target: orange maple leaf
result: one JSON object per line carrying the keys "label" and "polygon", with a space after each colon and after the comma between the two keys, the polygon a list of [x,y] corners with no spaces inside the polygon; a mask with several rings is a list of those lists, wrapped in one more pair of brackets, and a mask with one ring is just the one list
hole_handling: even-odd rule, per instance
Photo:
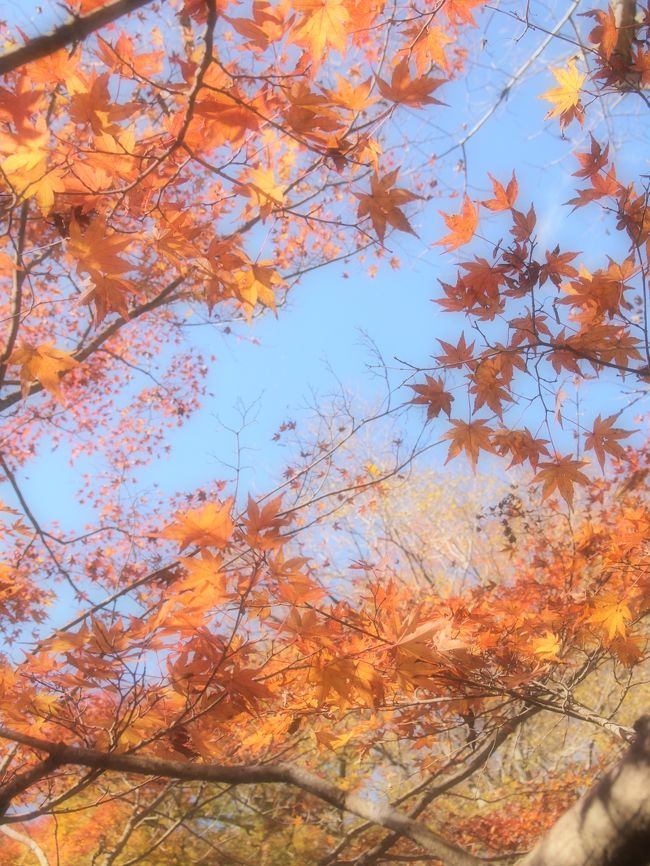
{"label": "orange maple leaf", "polygon": [[276,556],[269,559],[269,567],[270,573],[277,583],[277,591],[280,599],[291,604],[303,604],[318,601],[326,594],[324,589],[316,584],[310,575],[300,570],[310,561],[303,557],[296,557],[286,560],[281,551]]}
{"label": "orange maple leaf", "polygon": [[513,398],[507,390],[509,382],[501,368],[500,357],[486,359],[478,364],[471,377],[470,393],[475,394],[474,411],[476,411],[486,404],[500,419],[503,415],[502,401],[513,402]]}
{"label": "orange maple leaf", "polygon": [[501,211],[510,209],[514,206],[518,193],[518,184],[514,170],[513,170],[511,179],[505,188],[502,184],[493,177],[491,173],[488,173],[493,185],[494,194],[494,198],[481,202],[484,206],[493,211]]}
{"label": "orange maple leaf", "polygon": [[603,420],[600,414],[595,419],[592,431],[585,439],[585,449],[595,451],[598,460],[603,470],[606,457],[606,452],[619,459],[625,458],[625,452],[617,440],[623,439],[632,435],[632,431],[628,431],[621,428],[613,427],[614,422],[618,419],[620,413],[609,416]]}
{"label": "orange maple leaf", "polygon": [[626,622],[632,619],[632,614],[626,603],[610,593],[601,597],[595,602],[593,614],[589,617],[588,621],[596,624],[607,630],[608,638],[611,641],[618,633],[623,639],[626,635]]}
{"label": "orange maple leaf", "polygon": [[131,269],[131,263],[121,258],[117,255],[134,242],[134,238],[132,234],[123,235],[110,231],[103,219],[95,219],[91,221],[89,226],[84,230],[74,218],[70,223],[69,232],[70,236],[66,244],[67,252],[76,260],[76,269],[78,273],[87,273],[93,276],[112,276],[120,274]]}
{"label": "orange maple leaf", "polygon": [[129,318],[128,295],[132,290],[131,284],[126,281],[116,278],[104,277],[100,275],[94,275],[93,284],[79,299],[80,303],[95,304],[95,324],[99,325],[109,312],[118,312],[125,321]]}
{"label": "orange maple leaf", "polygon": [[439,415],[443,410],[449,418],[451,411],[451,404],[454,399],[452,395],[445,390],[444,382],[442,378],[437,379],[425,374],[426,383],[408,386],[415,391],[417,395],[410,402],[413,404],[421,404],[427,406],[427,421],[431,420]]}
{"label": "orange maple leaf", "polygon": [[368,78],[359,84],[357,84],[342,76],[336,75],[337,85],[336,89],[327,90],[327,93],[335,104],[341,106],[354,112],[358,112],[366,109],[378,101],[378,97],[371,97],[370,95],[372,88],[372,79]]}
{"label": "orange maple leaf", "polygon": [[440,212],[451,232],[435,243],[438,245],[442,245],[446,246],[448,252],[461,246],[469,242],[475,234],[478,222],[478,206],[475,208],[472,202],[465,194],[462,208],[460,213],[455,215],[450,215]]}
{"label": "orange maple leaf", "polygon": [[557,490],[571,508],[573,504],[574,484],[589,484],[589,478],[579,469],[588,464],[584,461],[574,460],[569,456],[562,457],[558,456],[555,462],[540,463],[538,471],[532,483],[543,483],[542,500],[546,499]]}
{"label": "orange maple leaf", "polygon": [[472,11],[475,7],[479,7],[485,4],[488,0],[447,0],[443,8],[449,19],[454,24],[468,24],[472,26],[477,26]]}
{"label": "orange maple leaf", "polygon": [[227,282],[233,293],[243,304],[245,315],[250,323],[255,306],[260,304],[275,311],[276,307],[275,291],[282,288],[285,284],[277,271],[263,263],[259,263],[238,269]]}
{"label": "orange maple leaf", "polygon": [[466,344],[464,333],[461,333],[459,341],[456,346],[440,339],[436,338],[445,354],[434,357],[443,367],[453,369],[460,369],[466,364],[469,366],[474,359],[474,342],[468,345]]}
{"label": "orange maple leaf", "polygon": [[369,216],[379,240],[383,243],[388,224],[399,230],[416,236],[416,234],[400,207],[421,197],[405,189],[393,186],[399,171],[395,169],[382,177],[376,174],[371,177],[371,194],[354,193],[359,200],[359,204],[357,213],[359,217]]}
{"label": "orange maple leaf", "polygon": [[598,23],[589,34],[589,41],[599,46],[598,50],[600,54],[605,61],[609,61],[618,40],[619,32],[616,23],[616,18],[611,5],[607,12],[603,10],[594,10],[584,13],[586,16],[595,18]]}
{"label": "orange maple leaf", "polygon": [[491,440],[493,431],[484,420],[465,422],[461,420],[451,419],[452,429],[441,438],[450,440],[451,442],[445,464],[464,451],[475,469],[481,449],[491,454],[496,452]]}
{"label": "orange maple leaf", "polygon": [[496,447],[500,455],[504,456],[507,454],[512,458],[508,468],[528,461],[535,470],[541,456],[549,456],[549,452],[546,447],[548,440],[534,438],[532,434],[528,428],[510,430],[503,427],[495,432],[493,438],[493,443]]}
{"label": "orange maple leaf", "polygon": [[338,50],[341,55],[345,53],[350,16],[343,0],[293,0],[293,9],[301,14],[301,18],[291,34],[290,41],[306,48],[315,64],[320,62],[328,46]]}
{"label": "orange maple leaf", "polygon": [[204,549],[200,556],[180,558],[180,562],[185,572],[174,589],[180,594],[191,594],[195,598],[188,602],[187,598],[183,598],[183,607],[185,611],[191,604],[204,610],[219,603],[228,597],[227,586],[227,576],[223,569],[223,563],[221,559]]}
{"label": "orange maple leaf", "polygon": [[587,178],[591,178],[607,165],[609,154],[609,144],[603,149],[599,143],[594,138],[590,133],[590,138],[591,142],[590,151],[577,153],[575,154],[581,165],[580,169],[572,174],[573,176]]}
{"label": "orange maple leaf", "polygon": [[290,516],[281,514],[282,496],[278,496],[268,501],[260,508],[255,500],[249,495],[246,516],[241,520],[246,529],[246,539],[250,545],[259,549],[272,549],[282,544],[281,530],[290,523]]}
{"label": "orange maple leaf", "polygon": [[23,398],[28,395],[31,385],[35,380],[39,382],[45,390],[54,395],[59,401],[63,402],[60,385],[60,376],[66,372],[78,366],[79,362],[68,353],[55,348],[52,343],[34,346],[26,342],[22,342],[15,348],[10,357],[8,363],[21,366],[20,376]]}
{"label": "orange maple leaf", "polygon": [[394,69],[390,85],[381,78],[376,79],[379,90],[383,96],[393,102],[418,107],[428,104],[444,104],[430,96],[431,92],[443,84],[447,79],[435,79],[424,76],[412,79],[410,75],[409,62],[408,58],[403,58]]}
{"label": "orange maple leaf", "polygon": [[19,197],[24,199],[35,197],[44,216],[52,210],[56,193],[64,192],[65,186],[61,169],[54,167],[48,168],[49,146],[49,132],[39,120],[33,135],[17,141],[12,153],[2,161],[2,171]]}
{"label": "orange maple leaf", "polygon": [[177,513],[175,521],[157,535],[157,537],[180,541],[180,552],[190,545],[195,545],[200,548],[223,548],[227,546],[234,528],[234,524],[231,514],[233,497],[223,502],[211,502],[198,509]]}

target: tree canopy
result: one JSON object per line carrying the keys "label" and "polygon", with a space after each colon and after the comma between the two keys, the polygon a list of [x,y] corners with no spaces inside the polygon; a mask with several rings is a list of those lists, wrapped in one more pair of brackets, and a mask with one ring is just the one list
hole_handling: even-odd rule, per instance
{"label": "tree canopy", "polygon": [[[0,263],[3,291],[0,384],[3,560],[0,564],[0,807],[0,863],[94,864],[372,864],[395,861],[474,866],[486,860],[530,866],[645,864],[650,837],[650,747],[647,705],[650,513],[647,494],[650,460],[643,404],[650,373],[648,176],[617,129],[647,128],[650,12],[638,2],[492,5],[481,0],[385,3],[380,0],[112,0],[75,0],[54,14],[50,31],[29,35],[14,21],[3,22],[0,67]],[[384,390],[375,408],[361,410],[343,389],[309,424],[286,420],[276,434],[287,456],[282,477],[265,493],[242,489],[239,463],[218,477],[207,471],[196,489],[138,495],[132,483],[146,464],[165,474],[174,433],[212,400],[205,384],[216,359],[205,354],[193,330],[246,328],[265,315],[283,316],[296,284],[360,260],[371,272],[390,267],[399,306],[403,263],[392,245],[417,243],[444,262],[444,278],[430,290],[445,329],[431,335],[430,357],[375,361]],[[524,157],[507,151],[486,178],[470,177],[466,149],[520,86],[533,87],[548,113],[521,119],[550,130],[565,162],[569,213],[583,232],[539,220]],[[467,118],[457,136],[440,135],[439,116],[460,97],[489,42],[493,58],[525,45],[525,55],[481,114]],[[72,531],[38,515],[58,502],[46,460],[64,452],[78,472],[80,520]],[[545,52],[554,52],[546,75],[532,76]]]}

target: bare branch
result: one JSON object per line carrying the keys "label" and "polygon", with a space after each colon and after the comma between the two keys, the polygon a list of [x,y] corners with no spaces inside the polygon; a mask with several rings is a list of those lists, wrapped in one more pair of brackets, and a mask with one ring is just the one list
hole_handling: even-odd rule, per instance
{"label": "bare branch", "polygon": [[42,848],[27,834],[21,833],[14,828],[6,825],[0,825],[0,832],[12,839],[29,848],[34,854],[40,866],[49,866],[49,862]]}

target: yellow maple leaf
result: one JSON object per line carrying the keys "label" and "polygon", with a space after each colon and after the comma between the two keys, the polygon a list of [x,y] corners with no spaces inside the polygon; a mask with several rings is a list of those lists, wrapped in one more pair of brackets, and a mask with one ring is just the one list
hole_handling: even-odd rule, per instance
{"label": "yellow maple leaf", "polygon": [[1,163],[2,170],[18,195],[24,199],[35,197],[44,216],[51,212],[54,202],[55,193],[64,191],[63,175],[59,168],[48,168],[49,140],[49,132],[39,125],[33,135],[18,144],[16,150]]}
{"label": "yellow maple leaf", "polygon": [[589,617],[588,621],[594,623],[607,631],[608,638],[611,642],[617,633],[624,638],[626,635],[626,622],[632,619],[632,614],[629,608],[625,602],[620,600],[611,593],[602,597],[596,601],[594,613]]}
{"label": "yellow maple leaf", "polygon": [[249,173],[247,180],[248,191],[251,197],[259,207],[262,215],[265,215],[274,208],[282,205],[284,200],[284,191],[282,187],[278,185],[273,168],[258,168]]}
{"label": "yellow maple leaf", "polygon": [[547,119],[560,115],[561,124],[565,125],[575,116],[581,119],[582,111],[580,104],[580,92],[586,76],[577,70],[575,60],[571,60],[566,68],[555,68],[551,67],[551,71],[559,86],[548,90],[539,97],[552,103],[553,107],[546,115]]}
{"label": "yellow maple leaf", "polygon": [[230,283],[234,295],[242,302],[247,319],[250,322],[255,305],[260,304],[275,311],[276,307],[275,298],[275,291],[285,285],[279,274],[266,263],[257,263],[248,267],[242,268],[235,272]]}
{"label": "yellow maple leaf", "polygon": [[79,362],[69,354],[53,347],[52,343],[43,344],[39,346],[34,346],[26,342],[22,342],[14,350],[9,359],[9,364],[15,364],[21,366],[20,377],[23,397],[27,396],[33,382],[38,381],[44,389],[53,394],[59,401],[63,402],[60,386],[60,376],[66,372],[78,366]]}
{"label": "yellow maple leaf", "polygon": [[547,629],[543,636],[535,639],[532,643],[532,648],[535,655],[539,656],[541,660],[550,661],[559,661],[558,653],[561,647],[561,642],[559,637]]}
{"label": "yellow maple leaf", "polygon": [[295,0],[293,8],[302,15],[291,37],[291,41],[306,48],[316,64],[321,60],[328,46],[333,48],[344,54],[346,46],[347,32],[347,26],[350,20],[350,15],[342,0]]}

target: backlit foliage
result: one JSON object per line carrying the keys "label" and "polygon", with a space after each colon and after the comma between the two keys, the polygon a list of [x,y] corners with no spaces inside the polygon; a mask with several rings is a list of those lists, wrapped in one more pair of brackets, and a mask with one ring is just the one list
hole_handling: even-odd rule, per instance
{"label": "backlit foliage", "polygon": [[[455,256],[434,299],[458,332],[432,342],[430,362],[408,358],[403,385],[374,419],[400,412],[422,422],[416,445],[359,461],[348,446],[370,419],[321,414],[317,436],[283,425],[297,443],[278,488],[256,497],[208,476],[194,492],[142,502],[124,492],[135,469],[168,452],[171,433],[200,407],[210,364],[185,337],[188,320],[221,325],[282,313],[288,293],[312,269],[366,253],[381,261],[391,236],[425,236],[418,216],[432,193],[432,162],[404,171],[396,131],[412,117],[434,118],[473,59],[466,48],[487,3],[471,0],[387,5],[377,0],[176,0],[168,3],[80,0],[68,6],[79,28],[111,6],[114,15],[81,34],[42,44],[3,24],[0,100],[0,252],[3,338],[0,357],[1,469],[7,492],[1,511],[0,624],[6,643],[0,662],[0,808],[16,834],[2,838],[0,865],[10,866],[34,844],[50,863],[111,865],[203,862],[290,863],[378,862],[389,848],[405,857],[463,847],[454,864],[526,849],[565,809],[606,763],[586,740],[629,733],[647,663],[650,517],[646,489],[650,461],[640,406],[650,370],[647,300],[650,242],[647,176],[621,179],[605,138],[594,135],[575,155],[573,210],[600,209],[615,242],[610,250],[573,251],[559,237],[540,241],[534,203],[522,191],[523,164],[486,180],[488,198],[460,185],[441,234],[422,241]],[[637,18],[620,31],[612,9],[587,12],[586,54],[550,68],[556,84],[538,95],[552,105],[545,121],[564,133],[587,122],[608,94],[647,102],[649,13],[639,5]],[[61,442],[89,473],[79,498],[88,518],[75,535],[41,525],[22,479],[34,471],[51,498],[41,456]],[[414,484],[416,507],[399,499],[422,451],[435,446],[445,462],[509,473],[469,514],[459,491]],[[575,420],[566,409],[564,382],[608,380],[630,389],[620,413],[593,404]],[[435,829],[426,837],[380,818],[372,803],[389,801]],[[436,508],[447,512],[439,557],[426,534]],[[566,761],[557,759],[564,735],[574,738]],[[360,555],[342,560],[358,533]],[[222,776],[200,776],[215,764]]]}

